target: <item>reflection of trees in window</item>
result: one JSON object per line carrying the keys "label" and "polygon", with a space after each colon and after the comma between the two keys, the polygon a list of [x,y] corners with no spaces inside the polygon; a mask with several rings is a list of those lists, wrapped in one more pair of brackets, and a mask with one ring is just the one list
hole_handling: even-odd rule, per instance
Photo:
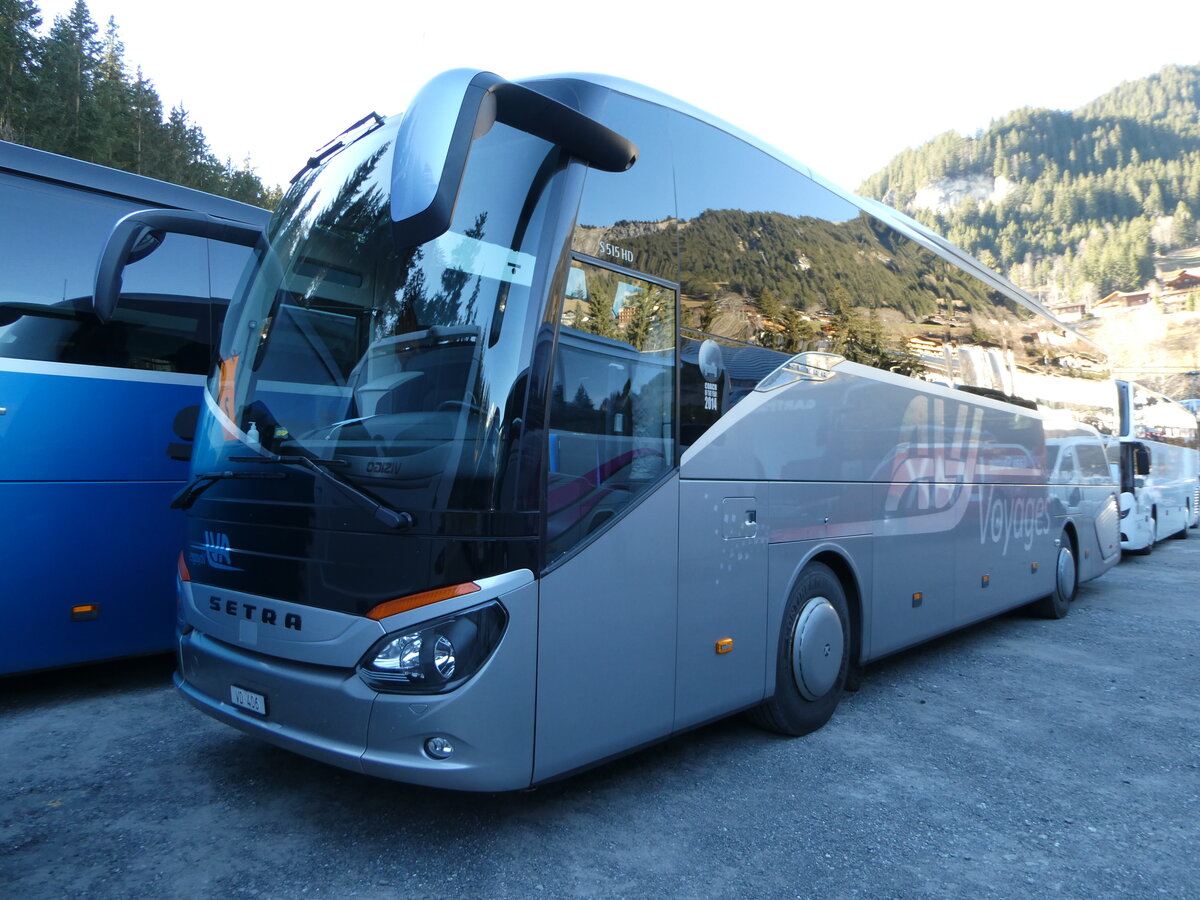
{"label": "reflection of trees in window", "polygon": [[624,342],[640,351],[665,349],[674,345],[674,292],[600,267],[587,266],[587,301],[581,291],[567,294],[564,312],[564,324],[581,331]]}
{"label": "reflection of trees in window", "polygon": [[645,284],[628,297],[618,316],[619,337],[640,351],[665,349],[673,344],[673,317],[674,295],[657,286]]}
{"label": "reflection of trees in window", "polygon": [[[477,304],[482,287],[482,278],[471,273],[470,263],[455,267],[449,266],[437,256],[435,249],[427,245],[415,249],[409,254],[390,252],[381,255],[389,261],[383,265],[391,269],[381,279],[380,292],[385,294],[375,326],[374,339],[423,330],[435,325],[446,326],[476,322]],[[476,216],[473,226],[463,234],[467,239],[483,241],[488,214],[484,210]],[[428,276],[434,274],[440,265],[440,290],[430,294],[428,288]],[[471,292],[464,303],[463,294],[474,278]]]}

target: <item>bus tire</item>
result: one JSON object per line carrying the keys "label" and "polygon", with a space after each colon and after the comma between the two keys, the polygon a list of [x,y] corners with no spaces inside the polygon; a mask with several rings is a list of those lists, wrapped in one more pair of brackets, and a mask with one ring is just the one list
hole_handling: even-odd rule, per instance
{"label": "bus tire", "polygon": [[776,662],[775,694],[748,712],[749,719],[761,727],[784,735],[799,736],[817,730],[829,720],[840,700],[848,674],[850,651],[850,622],[845,592],[839,579],[829,567],[821,563],[810,563],[801,573],[791,593],[783,615]]}
{"label": "bus tire", "polygon": [[1060,538],[1056,560],[1054,589],[1052,593],[1031,604],[1031,610],[1037,616],[1048,619],[1062,619],[1070,612],[1070,603],[1074,600],[1078,584],[1078,574],[1073,545],[1069,535],[1065,531]]}

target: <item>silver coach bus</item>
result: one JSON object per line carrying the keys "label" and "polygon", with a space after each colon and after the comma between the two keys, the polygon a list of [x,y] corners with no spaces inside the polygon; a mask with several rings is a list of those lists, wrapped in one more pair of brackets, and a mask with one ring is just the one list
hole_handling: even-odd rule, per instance
{"label": "silver coach bus", "polygon": [[[1065,616],[1078,585],[1118,561],[1117,496],[1099,433],[1113,430],[1115,393],[1083,390],[1107,379],[1104,357],[992,272],[901,215],[837,189],[771,149],[692,108],[633,84],[595,76],[556,76],[510,84],[491,74],[456,70],[431,81],[401,117],[367,117],[313,157],[282,202],[264,236],[246,228],[229,239],[257,245],[258,267],[230,308],[198,438],[191,484],[175,501],[189,510],[189,543],[181,557],[179,690],[201,710],[272,743],[354,770],[414,783],[473,790],[507,790],[547,781],[739,710],[781,733],[804,734],[824,724],[864,663],[1025,603],[1051,618]],[[110,259],[154,229],[206,232],[204,223],[130,217],[113,236]],[[1048,459],[1068,444],[1100,454],[1087,477],[1060,478]]]}

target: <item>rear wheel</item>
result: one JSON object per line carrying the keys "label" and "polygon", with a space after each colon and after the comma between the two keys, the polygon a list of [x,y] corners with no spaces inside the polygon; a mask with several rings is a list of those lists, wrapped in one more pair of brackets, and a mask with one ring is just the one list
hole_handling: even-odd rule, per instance
{"label": "rear wheel", "polygon": [[1056,560],[1054,592],[1030,605],[1031,610],[1038,616],[1049,619],[1062,619],[1070,612],[1070,605],[1076,594],[1078,579],[1074,550],[1069,534],[1064,532],[1060,538]]}
{"label": "rear wheel", "polygon": [[849,664],[850,634],[848,608],[844,590],[839,579],[829,567],[820,563],[810,563],[802,572],[792,591],[784,612],[776,661],[775,694],[748,714],[751,720],[768,730],[795,736],[807,734],[823,726],[833,714],[845,686]]}

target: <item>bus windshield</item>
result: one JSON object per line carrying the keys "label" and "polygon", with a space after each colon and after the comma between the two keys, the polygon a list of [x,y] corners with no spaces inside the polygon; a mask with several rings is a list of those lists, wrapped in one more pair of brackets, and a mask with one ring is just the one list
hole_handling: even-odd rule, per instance
{"label": "bus windshield", "polygon": [[394,120],[356,141],[316,171],[305,173],[275,215],[255,275],[230,311],[208,397],[213,417],[206,448],[213,459],[254,449],[269,455],[300,455],[337,464],[342,475],[409,509],[493,509],[529,358],[532,336],[543,312],[530,295],[550,185],[560,154],[549,143],[499,123],[474,141],[449,229],[416,247],[397,246],[391,212],[393,157],[398,131]]}

